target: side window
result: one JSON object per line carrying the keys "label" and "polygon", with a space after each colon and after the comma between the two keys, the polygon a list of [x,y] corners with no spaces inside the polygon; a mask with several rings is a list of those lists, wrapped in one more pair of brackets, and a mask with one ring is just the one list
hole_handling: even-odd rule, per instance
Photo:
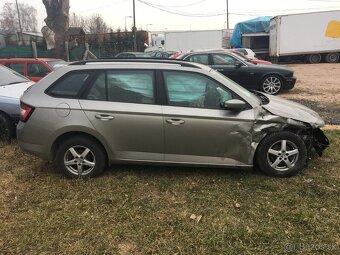
{"label": "side window", "polygon": [[198,55],[193,55],[189,57],[188,56],[188,61],[207,65],[209,64],[209,59],[208,54],[200,54]]}
{"label": "side window", "polygon": [[11,64],[6,64],[6,66],[23,75],[24,75],[24,68],[25,64],[23,63],[9,63]]}
{"label": "side window", "polygon": [[88,93],[85,97],[86,99],[93,100],[98,100],[103,101],[107,100],[106,91],[105,76],[105,72],[101,72],[96,78],[93,83]]}
{"label": "side window", "polygon": [[145,70],[134,70],[130,71],[120,70],[111,70],[107,72],[107,82],[108,100],[110,101],[117,102],[136,103],[151,104],[155,103],[154,90],[154,72]]}
{"label": "side window", "polygon": [[204,108],[215,109],[221,109],[224,101],[232,99],[232,95],[230,91],[226,88],[213,80],[205,76],[196,73],[186,72],[168,71],[164,71],[164,78],[167,90],[168,95],[168,99],[169,105],[175,106],[190,107]]}
{"label": "side window", "polygon": [[33,77],[43,77],[47,75],[48,73],[48,69],[44,66],[40,64],[36,63],[29,63],[28,66],[28,76]]}
{"label": "side window", "polygon": [[238,61],[236,59],[231,56],[224,54],[213,54],[213,61],[215,65],[236,65],[234,64]]}
{"label": "side window", "polygon": [[67,74],[62,78],[55,83],[48,89],[47,93],[52,96],[58,97],[73,98],[77,98],[82,87],[90,77],[90,72],[75,72],[73,73]]}

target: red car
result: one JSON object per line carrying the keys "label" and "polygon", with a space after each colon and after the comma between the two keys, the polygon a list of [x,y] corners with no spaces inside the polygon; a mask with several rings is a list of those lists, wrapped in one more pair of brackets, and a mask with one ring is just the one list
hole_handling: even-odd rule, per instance
{"label": "red car", "polygon": [[49,73],[53,71],[54,70],[56,65],[60,64],[65,63],[65,61],[61,59],[47,58],[8,58],[6,59],[0,59],[0,64],[12,69],[21,74],[25,76],[31,80],[37,82]]}

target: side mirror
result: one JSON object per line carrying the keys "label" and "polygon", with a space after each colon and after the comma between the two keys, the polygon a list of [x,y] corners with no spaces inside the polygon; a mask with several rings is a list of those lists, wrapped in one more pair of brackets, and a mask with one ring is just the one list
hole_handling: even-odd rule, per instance
{"label": "side mirror", "polygon": [[246,107],[246,103],[245,102],[238,99],[231,99],[224,102],[224,108],[228,110],[235,111],[241,111]]}
{"label": "side mirror", "polygon": [[241,68],[242,67],[242,63],[238,62],[235,62],[234,66],[237,68]]}

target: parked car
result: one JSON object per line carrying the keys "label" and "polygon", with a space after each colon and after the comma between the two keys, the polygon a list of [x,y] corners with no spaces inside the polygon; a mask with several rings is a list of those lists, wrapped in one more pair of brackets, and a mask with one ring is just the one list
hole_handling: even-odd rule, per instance
{"label": "parked car", "polygon": [[294,71],[287,67],[276,65],[257,65],[246,61],[237,55],[228,51],[222,50],[216,50],[212,51],[204,51],[190,52],[180,56],[177,58],[187,61],[194,62],[211,66],[214,69],[218,71],[232,80],[248,89],[255,90],[259,90],[269,94],[275,95],[284,90],[289,90],[293,88],[296,81],[296,77],[294,77]]}
{"label": "parked car", "polygon": [[165,59],[170,57],[171,56],[177,52],[173,51],[164,51],[159,50],[155,51],[149,52],[147,53],[149,54],[151,58],[161,58]]}
{"label": "parked car", "polygon": [[233,49],[229,50],[229,51],[237,55],[244,60],[244,61],[253,63],[254,64],[272,64],[272,62],[264,60],[259,59],[255,57],[251,58],[248,57],[242,53],[236,50]]}
{"label": "parked car", "polygon": [[6,141],[13,137],[15,133],[15,126],[19,120],[20,110],[20,97],[27,88],[31,86],[34,83],[25,77],[14,71],[0,64],[0,140],[5,140]]}
{"label": "parked car", "polygon": [[120,52],[122,53],[118,53],[115,57],[116,58],[124,59],[129,58],[149,58],[151,57],[149,53],[139,52]]}
{"label": "parked car", "polygon": [[317,113],[308,108],[293,102],[258,92],[252,93],[209,67],[199,64],[172,60],[137,59],[133,60],[103,60],[83,61],[60,68],[25,92],[21,99],[21,120],[17,127],[18,143],[23,150],[55,163],[67,177],[92,177],[101,173],[108,164],[120,162],[196,165],[250,168],[255,164],[267,174],[278,176],[290,176],[302,170],[306,164],[312,146],[320,154],[328,145],[328,140],[320,129],[325,124]]}
{"label": "parked car", "polygon": [[0,59],[0,64],[12,69],[17,72],[25,76],[31,80],[35,82],[39,81],[40,80],[49,73],[53,71],[55,67],[61,64],[66,63],[64,60],[51,58],[8,58],[6,59]]}
{"label": "parked car", "polygon": [[232,50],[235,50],[243,54],[249,58],[252,59],[256,57],[255,51],[254,53],[251,49],[247,48],[235,48]]}

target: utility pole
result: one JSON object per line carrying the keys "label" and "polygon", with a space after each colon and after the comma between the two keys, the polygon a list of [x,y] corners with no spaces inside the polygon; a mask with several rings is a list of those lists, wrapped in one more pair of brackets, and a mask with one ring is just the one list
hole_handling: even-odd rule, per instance
{"label": "utility pole", "polygon": [[17,0],[16,0],[17,14],[18,12],[19,27],[20,31],[21,39],[22,44],[24,45],[23,35],[22,31],[23,33],[22,28],[20,14]]}
{"label": "utility pole", "polygon": [[228,0],[226,0],[226,12],[227,26],[227,30],[229,30],[229,11]]}
{"label": "utility pole", "polygon": [[137,45],[136,30],[136,22],[135,7],[135,0],[133,0],[133,28],[134,44],[134,50],[136,53],[137,49]]}

